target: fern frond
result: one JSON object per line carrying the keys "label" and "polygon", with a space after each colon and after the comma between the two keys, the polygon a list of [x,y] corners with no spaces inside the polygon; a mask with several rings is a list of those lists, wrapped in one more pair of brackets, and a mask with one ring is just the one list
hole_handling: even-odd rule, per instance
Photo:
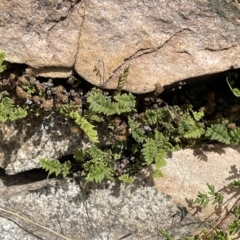
{"label": "fern frond", "polygon": [[238,126],[236,129],[232,130],[229,131],[229,135],[231,139],[230,140],[231,144],[233,144],[237,145],[239,143],[240,137],[240,129]]}
{"label": "fern frond", "polygon": [[129,117],[128,122],[130,126],[133,138],[139,143],[143,143],[145,138],[145,135],[144,137],[145,133],[144,130],[140,128],[140,123],[137,122],[130,118]]}
{"label": "fern frond", "polygon": [[157,169],[153,171],[152,176],[154,178],[160,178],[164,177],[163,172],[159,169]]}
{"label": "fern frond", "polygon": [[27,116],[27,111],[25,109],[18,107],[14,108],[9,114],[9,120],[12,121],[19,119],[24,118]]}
{"label": "fern frond", "polygon": [[172,145],[169,141],[168,137],[163,135],[164,134],[156,130],[154,133],[155,144],[157,145],[158,149],[162,149],[167,152],[170,151],[174,150],[173,149],[173,146]]}
{"label": "fern frond", "polygon": [[226,127],[220,124],[212,124],[211,127],[208,128],[205,134],[206,137],[208,137],[212,140],[216,140],[222,143],[229,144],[231,143],[231,139],[230,138]]}
{"label": "fern frond", "polygon": [[190,128],[184,135],[185,138],[191,138],[195,139],[199,138],[203,135],[205,131],[202,125],[201,124],[197,124],[190,127]]}
{"label": "fern frond", "polygon": [[117,102],[116,106],[117,108],[116,110],[118,114],[124,113],[125,112],[129,112],[133,111],[133,110],[135,107],[136,101],[134,96],[130,93],[126,94],[127,93],[119,95],[114,96],[114,98]]}
{"label": "fern frond", "polygon": [[147,138],[144,144],[143,145],[142,153],[147,164],[148,165],[150,165],[155,159],[156,154],[158,150],[154,140],[150,138]]}
{"label": "fern frond", "polygon": [[120,181],[131,184],[132,182],[133,184],[133,179],[130,175],[129,177],[129,174],[124,174],[120,176],[119,179]]}
{"label": "fern frond", "polygon": [[74,151],[74,159],[76,159],[78,161],[83,161],[86,155],[86,150],[81,149],[79,150]]}
{"label": "fern frond", "polygon": [[197,121],[201,120],[204,115],[204,111],[203,110],[205,109],[201,109],[201,110],[197,112],[198,111],[192,111],[194,119]]}
{"label": "fern frond", "polygon": [[93,90],[92,90],[88,98],[87,97],[87,102],[90,103],[90,104],[89,108],[93,111],[98,113],[102,113],[108,116],[116,113],[116,103],[112,103],[110,99],[102,95],[104,94],[100,93],[102,92],[95,89]]}
{"label": "fern frond", "polygon": [[70,173],[71,163],[70,161],[67,161],[62,164],[61,165],[61,173],[63,176],[63,178],[67,178],[65,177]]}
{"label": "fern frond", "polygon": [[148,110],[150,109],[146,110],[145,115],[145,120],[147,124],[153,125],[157,123],[158,121],[158,115],[156,110]]}
{"label": "fern frond", "polygon": [[27,116],[27,112],[25,109],[18,107],[15,106],[13,100],[8,97],[10,95],[5,91],[0,94],[1,103],[0,101],[0,122],[4,122],[8,120],[8,119],[12,121],[23,118]]}
{"label": "fern frond", "polygon": [[98,165],[92,166],[86,178],[89,181],[94,181],[97,183],[103,182],[101,181],[105,178],[107,178],[112,179],[111,175],[112,173],[112,169],[102,164]]}
{"label": "fern frond", "polygon": [[90,123],[83,117],[80,116],[78,112],[72,112],[68,115],[72,118],[76,120],[74,121],[78,124],[88,137],[90,141],[94,143],[98,142],[98,135],[96,130],[94,130],[94,126]]}
{"label": "fern frond", "polygon": [[0,52],[0,73],[1,73],[6,69],[6,65],[4,63],[5,57],[5,53],[4,52]]}
{"label": "fern frond", "polygon": [[126,81],[127,77],[129,73],[129,70],[130,66],[127,66],[124,70],[124,71],[120,76],[118,81],[117,92],[120,93]]}
{"label": "fern frond", "polygon": [[54,160],[42,158],[42,159],[39,160],[40,164],[42,168],[49,172],[49,175],[53,173],[57,176],[61,173],[61,164],[58,160]]}
{"label": "fern frond", "polygon": [[159,150],[156,155],[155,160],[155,165],[158,170],[160,168],[166,166],[166,160],[165,160],[167,156],[167,152],[163,150]]}

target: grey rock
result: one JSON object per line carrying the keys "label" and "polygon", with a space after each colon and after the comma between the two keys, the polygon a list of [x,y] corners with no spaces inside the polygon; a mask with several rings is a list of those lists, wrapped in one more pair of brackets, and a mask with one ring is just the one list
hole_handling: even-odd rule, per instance
{"label": "grey rock", "polygon": [[[18,236],[20,229],[16,227],[10,230],[11,224],[18,223],[26,232],[21,239],[65,239],[56,234],[58,233],[75,240],[119,239],[123,238],[128,240],[143,239],[163,239],[158,232],[159,228],[170,228],[173,234],[178,237],[183,236],[192,231],[200,222],[192,217],[187,211],[184,215],[181,215],[180,207],[173,203],[170,197],[157,191],[154,187],[148,185],[143,181],[137,178],[133,185],[129,185],[106,182],[100,185],[90,184],[85,188],[83,188],[85,183],[82,179],[80,185],[76,182],[70,179],[60,180],[41,181],[33,182],[31,173],[14,176],[1,176],[0,187],[1,196],[0,199],[0,212],[2,217],[12,220],[9,222],[0,222],[0,229],[6,229],[4,233],[7,236]],[[20,215],[25,217],[23,219],[18,216]]]}
{"label": "grey rock", "polygon": [[39,162],[39,158],[58,159],[66,155],[72,154],[77,149],[82,147],[83,142],[81,134],[72,134],[70,130],[71,126],[62,116],[53,113],[45,117],[25,118],[27,119],[19,120],[14,122],[4,123],[0,124],[0,130],[1,138],[0,147],[1,151],[0,156],[0,167],[5,169],[7,174],[14,174],[40,167]]}

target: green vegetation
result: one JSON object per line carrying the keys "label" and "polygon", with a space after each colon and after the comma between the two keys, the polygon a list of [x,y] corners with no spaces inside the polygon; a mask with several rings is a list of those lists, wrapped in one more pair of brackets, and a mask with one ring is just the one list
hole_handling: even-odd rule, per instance
{"label": "green vegetation", "polygon": [[27,111],[24,109],[20,107],[15,106],[14,102],[13,101],[9,96],[8,92],[4,91],[0,93],[0,122],[5,122],[8,120],[12,121],[23,118],[27,116]]}
{"label": "green vegetation", "polygon": [[[124,93],[122,90],[130,69],[129,65],[120,76],[117,90],[112,95],[100,89],[92,88],[86,93],[75,88],[71,98],[64,91],[63,85],[55,86],[50,81],[42,83],[33,78],[18,77],[11,75],[5,82],[1,83],[0,104],[0,122],[12,121],[23,118],[32,113],[36,116],[40,115],[47,111],[57,111],[72,124],[78,128],[79,132],[88,143],[85,148],[79,149],[73,153],[75,162],[81,170],[81,175],[88,181],[100,183],[105,179],[113,180],[117,179],[126,183],[133,183],[134,175],[146,166],[153,165],[153,177],[163,177],[162,167],[166,166],[166,159],[169,153],[185,147],[194,147],[210,143],[238,144],[240,139],[240,117],[237,111],[240,102],[226,103],[223,97],[219,96],[216,97],[214,92],[208,91],[206,96],[202,97],[202,91],[206,90],[205,85],[194,90],[188,90],[179,98],[175,96],[170,105],[155,95],[142,99],[130,93]],[[185,239],[227,239],[227,235],[232,235],[238,232],[240,227],[240,219],[238,199],[228,214],[218,225],[211,229],[206,229],[198,235]],[[40,166],[50,174],[65,177],[72,173],[72,161],[67,161],[62,163],[56,159],[40,159]],[[212,185],[208,184],[209,193],[199,193],[194,203],[206,208],[210,201],[214,204],[222,204],[224,198]],[[240,97],[240,90],[233,86],[238,77],[237,73],[230,73],[225,80],[236,97]],[[230,214],[234,216],[226,231],[218,228]],[[100,134],[110,139],[111,145],[101,146]],[[5,54],[0,53],[0,72],[5,71],[4,58]],[[173,239],[167,231],[158,230],[168,240]],[[228,186],[236,188],[240,186],[240,181],[234,181]],[[191,104],[193,96],[200,99]],[[25,107],[26,101],[31,104]],[[15,92],[8,92],[9,88]],[[72,86],[79,85],[74,82]],[[15,93],[17,97],[13,98]]]}
{"label": "green vegetation", "polygon": [[[226,240],[230,239],[230,236],[233,236],[239,232],[240,228],[240,208],[239,204],[240,200],[239,196],[233,205],[232,205],[230,210],[211,228],[203,228],[200,233],[190,237],[183,238],[182,240]],[[222,208],[224,201],[224,196],[218,191],[216,191],[214,186],[207,183],[207,186],[210,192],[206,193],[199,192],[197,197],[193,203],[201,207],[205,208],[210,202],[218,208]],[[228,186],[229,190],[233,189],[238,191],[240,186],[240,181],[233,181]],[[165,231],[161,229],[159,231],[161,235],[165,237],[166,240],[175,240],[168,231]],[[227,227],[223,227],[223,225],[227,219],[232,219],[227,225]],[[238,238],[233,238],[236,239]]]}

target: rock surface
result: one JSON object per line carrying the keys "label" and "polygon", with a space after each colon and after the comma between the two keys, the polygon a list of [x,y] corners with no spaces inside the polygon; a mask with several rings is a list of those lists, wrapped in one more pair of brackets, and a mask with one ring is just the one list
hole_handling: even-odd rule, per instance
{"label": "rock surface", "polygon": [[19,120],[15,122],[11,122],[7,124],[1,122],[0,129],[1,136],[0,147],[0,167],[5,169],[7,174],[14,174],[32,169],[39,168],[39,158],[57,159],[69,154],[72,154],[77,148],[82,147],[82,138],[81,134],[72,134],[70,130],[71,126],[68,122],[64,122],[64,119],[56,114],[53,114],[44,118],[40,117],[31,119]]}
{"label": "rock surface", "polygon": [[194,0],[167,2],[163,0],[155,1],[131,1],[69,0],[38,1],[34,0],[24,1],[20,3],[16,0],[2,0],[0,4],[0,50],[7,52],[7,60],[11,62],[28,64],[32,67],[35,74],[52,77],[68,77],[74,68],[79,75],[95,85],[99,85],[109,88],[116,88],[119,75],[126,66],[130,65],[130,72],[124,88],[130,92],[141,93],[153,91],[156,83],[165,86],[180,80],[216,73],[230,69],[240,67],[240,39],[239,23],[240,11],[240,5],[239,1],[214,0],[210,1]]}
{"label": "rock surface", "polygon": [[207,183],[214,185],[216,190],[220,190],[224,197],[224,204],[222,209],[217,209],[218,216],[224,214],[236,200],[236,196],[240,193],[237,189],[229,188],[228,186],[230,182],[234,180],[238,181],[239,179],[240,166],[239,159],[240,145],[233,148],[229,147],[213,146],[206,149],[187,149],[172,153],[172,157],[167,159],[167,165],[162,168],[164,174],[164,178],[155,180],[154,184],[160,192],[170,195],[175,203],[185,207],[192,213],[198,213],[199,216],[204,219],[214,213],[216,210],[215,206],[211,204],[206,208],[200,210],[195,207],[191,209],[193,200],[195,200],[199,192],[208,192]]}
{"label": "rock surface", "polygon": [[[169,228],[176,237],[185,236],[188,232],[193,230],[200,222],[194,218],[179,206],[173,203],[170,197],[157,191],[154,187],[148,185],[139,179],[132,185],[105,183],[100,185],[90,184],[87,188],[82,188],[84,181],[81,181],[81,186],[76,182],[70,179],[54,181],[52,180],[47,184],[46,180],[42,180],[45,176],[35,172],[16,176],[1,176],[0,185],[0,212],[2,221],[0,223],[0,235],[1,239],[18,239],[15,237],[21,237],[21,239],[70,239],[74,240],[121,239],[132,240],[149,238],[155,240],[164,238],[159,235],[158,228]],[[39,177],[39,181],[35,180]]]}

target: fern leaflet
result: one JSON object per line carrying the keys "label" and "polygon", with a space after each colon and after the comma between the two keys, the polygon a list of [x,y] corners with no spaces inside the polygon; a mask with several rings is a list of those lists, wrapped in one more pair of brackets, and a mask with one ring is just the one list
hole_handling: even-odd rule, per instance
{"label": "fern leaflet", "polygon": [[139,143],[143,143],[145,138],[145,134],[144,130],[140,128],[140,123],[139,123],[135,121],[130,118],[129,117],[128,121],[131,128],[132,135],[135,140]]}
{"label": "fern leaflet", "polygon": [[103,164],[98,164],[100,165],[91,166],[90,170],[86,178],[89,181],[94,181],[97,183],[103,182],[101,181],[105,178],[113,179],[111,177],[112,169]]}
{"label": "fern leaflet", "polygon": [[212,140],[216,140],[222,143],[229,144],[231,143],[231,139],[230,138],[226,127],[220,124],[213,124],[215,125],[210,125],[212,126],[208,128],[205,134],[205,136],[210,138]]}
{"label": "fern leaflet", "polygon": [[43,158],[39,160],[40,164],[42,168],[49,172],[49,175],[53,173],[57,176],[61,173],[61,163],[57,160],[45,159]]}
{"label": "fern leaflet", "polygon": [[147,164],[148,165],[149,165],[154,161],[157,151],[158,150],[154,140],[150,138],[147,138],[144,144],[143,145],[142,153]]}
{"label": "fern leaflet", "polygon": [[94,130],[94,126],[90,123],[83,117],[80,116],[78,112],[72,112],[68,115],[72,118],[76,120],[75,121],[81,128],[85,133],[88,136],[89,140],[95,143],[98,142],[98,135],[96,130]]}

